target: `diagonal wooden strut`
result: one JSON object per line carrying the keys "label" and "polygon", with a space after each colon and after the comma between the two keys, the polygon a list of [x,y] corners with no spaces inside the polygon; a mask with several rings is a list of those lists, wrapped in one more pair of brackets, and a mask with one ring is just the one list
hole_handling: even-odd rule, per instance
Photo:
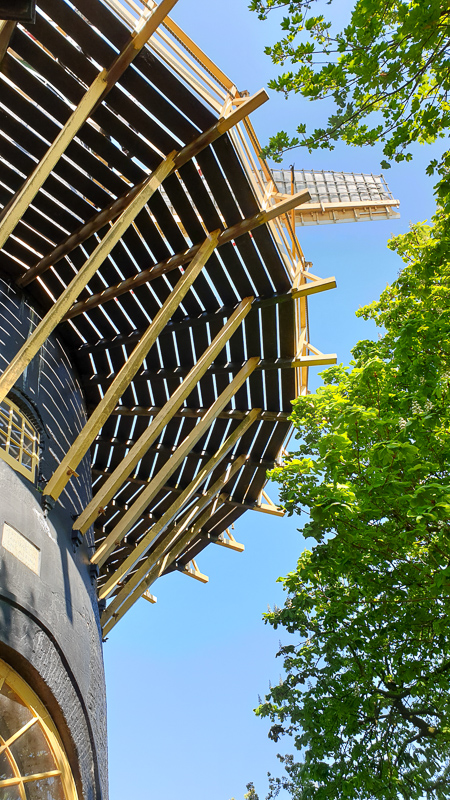
{"label": "diagonal wooden strut", "polygon": [[257,415],[255,408],[237,427],[233,433],[228,437],[215,454],[198,473],[188,486],[183,491],[161,518],[155,523],[149,531],[140,541],[132,552],[100,590],[99,595],[100,599],[107,598],[122,579],[134,566],[139,559],[147,552],[155,538],[171,523],[193,497],[199,488],[215,468],[225,457],[255,420]]}
{"label": "diagonal wooden strut", "polygon": [[[211,488],[176,524],[166,537],[160,542],[120,592],[121,599],[118,594],[113,603],[120,601],[120,605],[114,611],[112,602],[102,615],[103,635],[107,634],[139,598],[145,590],[159,578],[185,549],[198,537],[202,527],[223,502],[227,495],[223,494],[216,496],[237,471],[245,462],[244,454],[236,464],[229,466]],[[212,507],[208,507],[213,499]]]}
{"label": "diagonal wooden strut", "polygon": [[142,209],[148,200],[159,187],[164,179],[173,170],[174,152],[162,162],[147,180],[140,193],[127,208],[110,229],[80,270],[41,321],[5,370],[0,379],[0,402],[2,401],[51,333],[60,322],[82,290],[87,284],[103,261],[118,242],[135,217]]}
{"label": "diagonal wooden strut", "polygon": [[[122,569],[128,560],[127,571],[147,552],[156,540],[178,515],[184,506],[190,499],[195,491],[241,437],[243,433],[251,424],[248,418],[240,424],[236,430],[223,444],[216,454],[197,477],[191,483],[160,519],[141,540],[133,552],[119,569],[124,574]],[[101,618],[102,625],[109,621],[138,585],[148,572],[148,559],[142,566],[134,573],[109,604]],[[200,512],[210,500],[212,495],[218,493],[230,478],[245,462],[247,456],[243,455],[227,468],[224,474],[202,498],[194,505],[194,512]],[[167,548],[167,542],[162,541],[157,543],[149,557],[153,563],[161,557]],[[194,517],[190,510],[182,517],[183,524],[189,523]],[[105,597],[112,591],[106,589],[107,584],[100,590],[100,597]],[[134,554],[139,551],[138,557],[134,560]],[[110,580],[114,580],[115,574]]]}
{"label": "diagonal wooden strut", "polygon": [[[64,319],[70,319],[82,313],[100,305],[163,275],[189,262],[195,255],[200,245],[197,244],[182,253],[173,256],[147,269],[142,270],[134,276],[91,296],[86,300],[76,303],[66,315]],[[249,233],[257,227],[268,222],[291,208],[307,202],[310,198],[308,190],[303,190],[286,201],[243,220],[220,233],[218,247],[237,238],[245,233]]]}
{"label": "diagonal wooden strut", "polygon": [[144,359],[168,321],[180,304],[216,246],[218,236],[217,232],[205,240],[197,255],[181,277],[171,293],[157,313],[154,319],[124,365],[118,373],[86,424],[55,471],[44,489],[44,495],[48,495],[56,500],[59,496],[85,454],[93,442],[120,398],[133,379]]}
{"label": "diagonal wooden strut", "polygon": [[1,63],[6,53],[15,30],[17,23],[12,20],[0,20],[0,63]]}
{"label": "diagonal wooden strut", "polygon": [[[19,286],[25,286],[53,265],[109,222],[117,218],[140,191],[146,179],[118,198],[69,236],[23,275],[17,282]],[[261,90],[254,95],[248,98],[241,106],[226,117],[221,119],[199,136],[192,142],[181,149],[174,159],[174,169],[178,169],[224,133],[229,130],[268,99],[266,91]]]}
{"label": "diagonal wooden strut", "polygon": [[[140,191],[127,206],[69,285],[64,291],[9,365],[0,379],[0,402],[4,398],[50,334],[63,318],[68,318],[67,313],[82,290],[122,236],[128,227],[166,177],[175,169],[175,165],[187,161],[194,146],[204,147],[208,138],[205,134],[201,134],[196,141],[178,153],[172,152],[140,186]],[[191,248],[189,257],[183,259],[183,264],[187,263],[195,257],[201,245],[197,245],[195,249]],[[249,99],[256,103],[260,93]],[[245,104],[238,109],[244,113]],[[234,116],[234,125],[239,120]],[[227,123],[233,114],[229,119],[221,122]],[[264,100],[258,99],[259,104]],[[201,146],[197,143],[201,140]]]}
{"label": "diagonal wooden strut", "polygon": [[73,528],[83,533],[87,530],[127,478],[145,453],[180,407],[182,403],[191,392],[214,359],[244,319],[251,307],[252,298],[247,298],[242,301],[189,373],[164,406],[155,415],[153,420],[82,513],[74,523]]}
{"label": "diagonal wooden strut", "polygon": [[4,210],[0,222],[0,249],[4,245],[7,239],[60,158],[80,128],[140,51],[178,0],[162,0],[139,31],[135,30],[122,52],[118,55],[109,69],[104,69],[99,73],[38,165]]}
{"label": "diagonal wooden strut", "polygon": [[[141,516],[149,504],[193,448],[197,442],[209,428],[216,417],[242,385],[255,368],[258,360],[256,357],[248,361],[243,368],[221,394],[187,437],[181,443],[159,471],[151,480],[103,542],[92,557],[91,562],[101,566],[116,546],[120,542]],[[111,578],[102,590],[106,592],[106,597],[130,567],[127,567],[116,582]],[[116,574],[121,573],[121,566]]]}

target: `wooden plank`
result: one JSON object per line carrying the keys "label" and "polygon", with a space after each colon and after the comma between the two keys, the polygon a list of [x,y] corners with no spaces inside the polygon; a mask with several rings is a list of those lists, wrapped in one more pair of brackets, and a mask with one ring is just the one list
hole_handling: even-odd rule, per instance
{"label": "wooden plank", "polygon": [[103,69],[95,79],[41,160],[15,197],[2,217],[0,224],[0,248],[2,247],[38,191],[46,180],[62,154],[78,131],[91,114],[97,104],[103,99],[122,73],[142,48],[149,37],[153,34],[164,17],[178,0],[161,0],[161,2],[139,32],[134,32],[130,40],[108,70]]}
{"label": "wooden plank", "polygon": [[[197,477],[186,489],[158,522],[154,525],[128,558],[117,570],[124,576],[136,562],[140,558],[147,552],[156,536],[160,535],[178,515],[192,494],[205,479],[204,471],[208,470],[207,475],[224,458],[223,451],[228,452],[235,445],[230,443],[232,440],[235,444],[241,433],[252,424],[247,419],[240,424],[234,433],[229,437],[213,459],[206,465],[201,478]],[[123,607],[126,601],[148,572],[149,567],[147,560],[132,576],[107,607],[101,618],[101,622],[103,626],[121,609],[122,615],[129,606]],[[216,481],[211,488],[196,505],[197,514],[226,483],[241,467],[245,462],[246,456],[242,455],[234,464],[229,466],[225,473]],[[158,547],[154,548],[151,557],[153,563],[162,556],[168,545],[163,541]],[[101,596],[107,597],[111,590],[109,585],[117,583],[115,574],[101,589]],[[214,459],[214,467],[210,466]],[[139,551],[137,558],[133,556]],[[123,571],[128,560],[127,568]]]}
{"label": "wooden plank", "polygon": [[77,519],[73,525],[74,529],[85,533],[98,515],[100,510],[104,508],[135,467],[145,452],[156,439],[200,379],[209,365],[220,351],[247,314],[251,305],[251,298],[247,298],[238,307],[234,313],[198,360],[185,379],[167,402],[156,414],[152,424],[148,426],[111,476]]}
{"label": "wooden plank", "polygon": [[[128,406],[119,405],[112,412],[111,417],[119,416],[122,417],[139,417],[148,418],[155,417],[161,411],[162,407],[152,407]],[[258,418],[263,421],[274,422],[286,422],[292,412],[262,410]],[[189,407],[182,407],[173,414],[173,417],[201,418],[208,408],[205,407],[197,408]],[[244,418],[248,412],[248,409],[232,409],[223,411],[217,415],[217,419],[234,419],[239,420]],[[93,408],[87,410],[92,412]]]}
{"label": "wooden plank", "polygon": [[[248,361],[243,368],[229,385],[226,391],[222,393],[208,411],[191,432],[176,449],[164,466],[150,481],[147,486],[95,553],[91,561],[101,566],[113,550],[139,518],[144,510],[191,450],[199,439],[208,429],[219,412],[223,409],[230,399],[255,368],[257,359],[253,359]],[[118,577],[117,581],[108,581],[103,590],[106,597],[122,577]],[[122,575],[128,572],[128,567]]]}
{"label": "wooden plank", "polygon": [[[63,257],[110,221],[114,220],[132,201],[137,196],[148,179],[146,178],[140,183],[109,204],[60,244],[50,253],[40,260],[37,265],[28,271],[21,280],[21,285],[25,286],[51,266],[55,264]],[[208,145],[240,121],[245,116],[267,101],[268,97],[264,89],[260,91],[248,99],[226,118],[221,119],[206,131],[195,138],[193,142],[181,149],[174,159],[173,169],[179,169]]]}
{"label": "wooden plank", "polygon": [[[148,269],[144,269],[131,279],[126,280],[115,286],[107,288],[99,294],[93,295],[87,300],[75,304],[66,315],[64,319],[72,319],[80,314],[119,296],[143,284],[182,266],[190,261],[197,251],[200,245],[195,245],[182,253],[178,254]],[[246,233],[280,215],[302,203],[307,202],[310,196],[308,190],[303,190],[292,197],[284,204],[262,211],[250,218],[243,220],[235,225],[221,232],[218,242],[218,247]]]}
{"label": "wooden plank", "polygon": [[131,382],[144,359],[175,310],[182,301],[190,287],[208,259],[217,242],[218,234],[216,233],[207,238],[195,257],[179,280],[175,288],[157,314],[144,335],[114,380],[106,393],[52,476],[44,489],[44,495],[50,496],[56,500],[75,471],[83,457],[91,445],[115,406],[127,387]]}
{"label": "wooden plank", "polygon": [[63,292],[47,314],[42,320],[7,367],[0,379],[0,401],[3,399],[51,333],[64,316],[76,298],[108,254],[118,242],[126,229],[136,215],[160,185],[166,176],[173,169],[173,154],[170,154],[161,164],[149,178],[139,194],[118,219],[67,288]]}

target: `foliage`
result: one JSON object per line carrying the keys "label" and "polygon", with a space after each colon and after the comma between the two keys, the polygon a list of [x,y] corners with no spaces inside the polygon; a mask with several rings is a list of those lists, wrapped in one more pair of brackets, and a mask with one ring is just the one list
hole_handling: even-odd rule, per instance
{"label": "foliage", "polygon": [[273,721],[270,735],[276,742],[283,733],[292,734],[299,758],[285,757],[286,777],[272,780],[272,798],[284,785],[296,800],[346,798],[388,799],[450,798],[450,692],[450,591],[450,254],[449,213],[440,210],[432,227],[421,223],[389,242],[406,264],[397,281],[383,292],[379,301],[357,312],[385,330],[377,341],[360,341],[354,349],[352,368],[334,367],[323,372],[324,384],[316,393],[296,399],[292,417],[301,445],[271,476],[281,484],[282,501],[289,513],[310,512],[302,532],[318,543],[302,554],[294,571],[281,581],[288,594],[284,607],[266,614],[266,621],[295,635],[295,642],[280,647],[286,676],[270,692],[256,713]]}
{"label": "foliage", "polygon": [[[307,135],[305,125],[301,123],[297,129],[298,136],[291,137],[284,130],[271,138],[263,154],[280,161],[283,152],[301,144],[311,149],[322,148],[333,149],[335,140],[342,139],[350,145],[371,145],[380,140],[384,142],[384,169],[393,161],[411,160],[409,147],[412,142],[432,142],[447,135],[450,118],[449,93],[450,85],[450,7],[441,0],[356,0],[349,24],[341,31],[332,36],[332,26],[322,13],[310,11],[320,0],[251,0],[250,7],[263,19],[278,8],[285,12],[281,24],[283,39],[265,49],[275,65],[284,67],[287,62],[292,68],[270,81],[268,86],[287,95],[299,93],[310,100],[332,97],[337,111],[329,117],[327,126]],[[431,173],[437,166],[442,174],[447,172],[447,159],[445,154],[442,162],[433,161],[428,169]]]}

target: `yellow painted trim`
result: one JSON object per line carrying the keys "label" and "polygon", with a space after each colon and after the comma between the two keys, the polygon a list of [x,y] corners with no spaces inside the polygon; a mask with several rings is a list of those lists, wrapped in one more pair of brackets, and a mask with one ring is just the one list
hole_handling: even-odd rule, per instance
{"label": "yellow painted trim", "polygon": [[[19,447],[21,458],[23,453],[24,437],[24,422],[34,431],[33,444],[33,452],[27,455],[31,456],[32,464],[32,468],[28,469],[26,466],[16,459],[0,445],[0,458],[15,470],[27,478],[34,484],[36,469],[39,462],[38,450],[40,437],[33,424],[20,408],[8,398],[4,398],[1,402],[7,405],[22,418],[21,438]],[[7,446],[11,439],[11,433],[12,421],[10,416],[8,430]],[[17,443],[12,440],[13,445]]]}
{"label": "yellow painted trim", "polygon": [[[62,782],[66,800],[79,800],[69,762],[65,753],[62,742],[56,727],[46,708],[28,684],[4,661],[0,659],[0,685],[6,684],[19,696],[36,719],[48,743],[51,752],[55,761],[56,769],[45,773],[37,773],[32,776],[22,776],[4,781],[0,781],[0,787],[11,785],[12,781],[21,788],[21,796],[25,798],[23,783],[52,775],[60,775]],[[3,747],[10,756],[6,741]],[[13,735],[12,740],[18,737]],[[23,730],[29,727],[29,723]]]}

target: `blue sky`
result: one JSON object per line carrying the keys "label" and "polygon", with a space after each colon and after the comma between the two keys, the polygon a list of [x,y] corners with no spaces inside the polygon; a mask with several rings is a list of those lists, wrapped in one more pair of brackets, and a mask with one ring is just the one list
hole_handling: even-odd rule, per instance
{"label": "blue sky", "polygon": [[[175,573],[155,584],[156,606],[140,600],[114,630],[104,648],[108,687],[111,800],[128,798],[174,800],[242,800],[246,782],[253,780],[262,800],[267,790],[266,771],[279,772],[276,752],[289,750],[289,742],[276,744],[267,739],[268,721],[256,719],[252,710],[271,682],[277,682],[281,667],[275,658],[279,640],[286,640],[282,631],[272,632],[260,619],[268,604],[283,604],[283,594],[275,579],[293,569],[304,542],[298,529],[303,519],[280,519],[249,511],[235,526],[234,536],[247,547],[242,554],[211,546],[198,558],[200,569],[211,577],[207,586]],[[425,168],[433,154],[433,148],[416,148],[414,162],[395,166],[385,174],[394,196],[400,200],[401,220],[297,229],[307,259],[313,261],[313,272],[324,277],[336,275],[338,289],[310,298],[311,342],[325,352],[337,352],[339,361],[348,362],[351,348],[358,339],[377,335],[373,326],[355,318],[355,309],[375,299],[401,268],[400,259],[386,248],[387,238],[407,230],[411,222],[430,218],[434,210],[433,181],[425,176]],[[245,0],[229,0],[225,3],[197,0],[179,0],[171,16],[239,86],[253,92],[266,85],[272,74],[272,66],[262,49],[278,35],[275,21],[262,23],[248,10]],[[279,128],[293,129],[297,121],[306,121],[309,128],[324,123],[326,107],[297,98],[287,101],[271,92],[271,100],[251,117],[262,143]],[[302,149],[286,157],[285,167],[294,161],[296,167],[380,173],[381,148],[358,150],[339,144],[333,153],[323,151],[310,155]],[[351,3],[341,0],[334,11],[344,20]],[[319,385],[318,370],[311,370],[310,389]],[[275,499],[274,487],[268,489]]]}

